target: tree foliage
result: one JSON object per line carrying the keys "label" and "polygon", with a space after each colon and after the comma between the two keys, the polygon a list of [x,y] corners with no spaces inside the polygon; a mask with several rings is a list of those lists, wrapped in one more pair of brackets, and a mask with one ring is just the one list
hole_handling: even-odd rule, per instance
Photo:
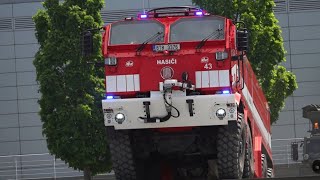
{"label": "tree foliage", "polygon": [[193,0],[193,3],[208,11],[213,14],[225,16],[234,19],[237,17],[241,20],[245,22],[250,33],[249,40],[249,44],[250,50],[248,54],[249,60],[266,96],[270,106],[272,124],[278,119],[280,112],[284,106],[285,99],[292,94],[294,90],[298,88],[296,81],[295,75],[288,71],[280,63],[285,62],[285,50],[283,44],[283,39],[281,35],[281,29],[275,16],[273,10],[275,4],[273,0]]}
{"label": "tree foliage", "polygon": [[[95,174],[101,172],[105,172],[111,168],[105,135],[105,131],[103,121],[103,114],[101,108],[101,100],[104,93],[103,73],[103,69],[98,69],[86,63],[87,60],[81,56],[81,33],[87,29],[102,27],[103,23],[101,18],[100,11],[103,6],[104,0],[65,0],[59,3],[59,0],[45,0],[43,4],[45,10],[39,10],[33,18],[36,25],[36,36],[40,45],[39,51],[37,53],[34,62],[36,68],[37,80],[40,85],[40,91],[42,95],[39,101],[40,107],[40,114],[43,125],[43,134],[45,135],[50,153],[67,162],[69,166],[79,170],[89,171]],[[101,36],[99,32],[94,32],[94,54],[90,57],[90,61],[98,62],[102,60],[101,47]]]}

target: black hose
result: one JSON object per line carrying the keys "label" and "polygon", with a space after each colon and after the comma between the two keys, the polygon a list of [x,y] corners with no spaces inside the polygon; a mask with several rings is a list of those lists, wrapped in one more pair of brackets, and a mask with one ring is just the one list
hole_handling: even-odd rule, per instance
{"label": "black hose", "polygon": [[171,115],[171,117],[178,118],[180,115],[180,113],[178,109],[167,102],[167,98],[166,100],[165,95],[167,90],[165,90],[163,96],[165,103],[172,108],[176,110],[177,114],[176,116]]}
{"label": "black hose", "polygon": [[172,108],[176,110],[177,114],[176,116],[172,115],[171,111],[170,113],[169,111],[168,114],[166,116],[162,117],[139,117],[139,118],[144,120],[147,123],[156,123],[158,119],[161,122],[165,122],[169,120],[172,117],[177,118],[181,115],[180,114],[179,110],[175,107],[168,103],[166,98],[165,95],[167,91],[167,88],[164,92],[163,97],[166,105],[171,107]]}
{"label": "black hose", "polygon": [[158,119],[160,122],[164,122],[169,120],[172,115],[171,116],[171,112],[167,112],[169,113],[165,116],[163,117],[153,117],[149,118],[143,117],[138,117],[141,119],[145,120],[146,123],[156,123]]}

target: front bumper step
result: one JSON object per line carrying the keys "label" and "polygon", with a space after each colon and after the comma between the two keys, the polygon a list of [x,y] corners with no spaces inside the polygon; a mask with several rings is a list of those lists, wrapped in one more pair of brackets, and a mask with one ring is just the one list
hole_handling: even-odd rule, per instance
{"label": "front bumper step", "polygon": [[[172,106],[176,108],[179,112],[179,115],[173,107],[170,117],[165,106],[165,103],[160,92],[159,93],[155,93],[148,98],[117,99],[107,99],[102,101],[102,105],[104,112],[105,126],[113,126],[117,129],[134,129],[155,128],[178,127],[203,126],[227,125],[229,121],[236,120],[237,114],[237,110],[236,106],[237,102],[234,94],[205,95],[187,96],[180,93],[172,93]],[[222,108],[226,113],[224,118],[217,118],[216,111]],[[117,114],[122,114],[124,118],[121,122],[116,119]],[[231,107],[230,104],[234,104]]]}

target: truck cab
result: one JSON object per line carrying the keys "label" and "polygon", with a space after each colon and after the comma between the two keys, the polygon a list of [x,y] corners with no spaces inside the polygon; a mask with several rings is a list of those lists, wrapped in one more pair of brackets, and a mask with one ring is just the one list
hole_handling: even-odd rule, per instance
{"label": "truck cab", "polygon": [[307,165],[312,167],[312,170],[316,173],[320,174],[320,131],[319,127],[320,109],[320,105],[316,105],[312,104],[302,108],[303,112],[303,117],[309,119],[312,126],[312,129],[308,132],[310,132],[310,136],[309,137],[305,137],[303,143],[303,163]]}
{"label": "truck cab", "polygon": [[[205,12],[190,8],[181,13],[181,9],[177,9],[160,8],[144,14],[139,14],[138,18],[126,18],[122,21],[116,22],[106,27],[106,32],[104,36],[104,46],[103,53],[105,57],[106,91],[107,99],[104,104],[110,104],[109,102],[121,101],[125,104],[132,103],[131,107],[122,112],[126,120],[116,122],[115,118],[105,121],[107,126],[112,125],[117,129],[128,128],[136,129],[143,128],[200,126],[213,124],[218,125],[227,124],[229,119],[236,118],[236,98],[231,86],[230,75],[232,55],[236,55],[235,27],[231,20],[217,16],[212,16]],[[161,124],[149,124],[155,121],[152,117],[165,117],[167,113],[166,105],[172,109],[171,115],[178,117],[159,121],[169,121]],[[211,113],[213,108],[216,112],[220,109],[221,116],[217,117],[215,113]],[[147,123],[136,122],[139,118]],[[190,119],[188,123],[179,119]],[[163,98],[161,94],[166,94],[167,100]],[[203,103],[204,107],[196,108]],[[107,106],[103,109],[113,109]],[[213,101],[204,103],[201,101]],[[214,122],[208,119],[216,119]],[[170,100],[169,105],[165,102]]]}

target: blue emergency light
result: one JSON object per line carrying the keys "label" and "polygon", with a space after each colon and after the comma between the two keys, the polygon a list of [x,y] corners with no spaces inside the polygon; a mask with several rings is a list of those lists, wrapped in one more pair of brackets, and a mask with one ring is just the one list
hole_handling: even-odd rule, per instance
{"label": "blue emergency light", "polygon": [[114,99],[114,97],[112,96],[108,96],[105,98],[110,99]]}
{"label": "blue emergency light", "polygon": [[140,18],[144,19],[148,17],[148,15],[146,14],[142,14],[141,13]]}
{"label": "blue emergency light", "polygon": [[204,15],[203,14],[203,12],[201,11],[197,11],[195,14],[195,15],[200,16]]}
{"label": "blue emergency light", "polygon": [[230,91],[228,90],[223,90],[223,94],[230,94]]}

